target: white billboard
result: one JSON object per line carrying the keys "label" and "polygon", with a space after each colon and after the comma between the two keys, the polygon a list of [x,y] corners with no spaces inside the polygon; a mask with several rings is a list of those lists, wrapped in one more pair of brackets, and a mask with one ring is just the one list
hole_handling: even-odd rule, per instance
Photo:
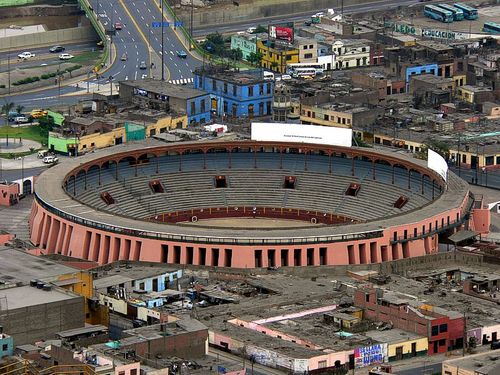
{"label": "white billboard", "polygon": [[448,166],[446,161],[441,155],[434,151],[430,149],[428,149],[428,154],[427,167],[433,170],[439,174],[446,182],[447,178]]}
{"label": "white billboard", "polygon": [[257,141],[293,142],[300,143],[307,143],[331,145],[350,147],[352,146],[352,129],[323,126],[293,124],[277,123],[258,123],[254,122],[251,126],[251,139]]}

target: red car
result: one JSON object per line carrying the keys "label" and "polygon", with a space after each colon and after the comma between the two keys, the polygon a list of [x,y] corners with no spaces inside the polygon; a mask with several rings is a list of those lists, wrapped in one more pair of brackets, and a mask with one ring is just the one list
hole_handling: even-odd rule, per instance
{"label": "red car", "polygon": [[118,22],[116,24],[115,22],[114,28],[115,26],[115,30],[121,30],[123,26],[122,23]]}

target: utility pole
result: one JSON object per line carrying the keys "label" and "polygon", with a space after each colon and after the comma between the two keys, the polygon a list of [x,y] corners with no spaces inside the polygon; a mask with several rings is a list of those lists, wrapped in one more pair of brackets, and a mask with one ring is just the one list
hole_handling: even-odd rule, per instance
{"label": "utility pole", "polygon": [[[191,40],[193,37],[193,26],[194,8],[194,0],[191,0],[191,5],[190,22],[190,32]],[[192,44],[190,40],[189,43],[189,50],[192,50]]]}
{"label": "utility pole", "polygon": [[161,70],[161,80],[164,81],[165,79],[164,55],[164,5],[164,0],[160,0],[161,2],[161,65],[162,63]]}

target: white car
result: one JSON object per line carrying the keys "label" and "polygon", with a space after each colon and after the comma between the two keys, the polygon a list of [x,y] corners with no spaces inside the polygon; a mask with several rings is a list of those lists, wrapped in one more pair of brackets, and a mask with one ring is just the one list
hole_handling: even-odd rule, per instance
{"label": "white car", "polygon": [[29,119],[25,116],[19,116],[15,117],[14,121],[16,124],[27,123],[29,122]]}
{"label": "white car", "polygon": [[257,28],[255,27],[250,27],[245,31],[248,33],[253,33],[255,32]]}
{"label": "white car", "polygon": [[291,80],[292,78],[292,76],[288,74],[282,74],[281,76],[281,80]]}
{"label": "white car", "polygon": [[68,53],[63,53],[59,55],[59,59],[62,60],[68,60],[73,58],[74,56]]}
{"label": "white car", "polygon": [[54,156],[50,155],[49,156],[45,156],[43,159],[43,163],[50,164],[52,164],[58,162],[58,158]]}
{"label": "white car", "polygon": [[23,52],[18,55],[19,60],[20,59],[27,59],[35,57],[35,54],[30,52]]}

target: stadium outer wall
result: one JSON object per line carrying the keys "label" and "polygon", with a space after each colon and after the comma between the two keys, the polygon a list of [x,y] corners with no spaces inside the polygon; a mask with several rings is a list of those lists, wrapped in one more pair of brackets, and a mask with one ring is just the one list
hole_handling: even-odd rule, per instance
{"label": "stadium outer wall", "polygon": [[[119,260],[145,261],[178,264],[242,268],[296,266],[342,265],[375,263],[430,254],[438,251],[438,234],[447,231],[452,233],[462,228],[468,219],[472,202],[467,189],[459,199],[460,203],[454,207],[438,210],[433,215],[413,222],[391,226],[377,231],[377,236],[351,240],[348,234],[340,240],[303,243],[241,244],[197,240],[191,241],[181,238],[177,240],[157,239],[146,236],[139,232],[130,230],[118,232],[111,230],[99,229],[87,220],[76,221],[72,218],[68,218],[56,208],[56,199],[52,202],[42,199],[41,195],[36,195],[29,220],[31,241],[41,249],[44,254],[57,254],[95,261],[104,264]],[[424,235],[412,236],[413,232],[430,226],[435,229]],[[93,164],[100,156],[103,161],[102,155],[93,156]],[[355,157],[354,152],[350,156],[348,151],[342,150],[349,157]],[[86,164],[79,162],[74,164],[84,168]],[[120,153],[122,158],[131,152]],[[66,171],[74,173],[74,169]],[[58,188],[62,190],[62,182]],[[165,149],[170,146],[159,147]]]}

